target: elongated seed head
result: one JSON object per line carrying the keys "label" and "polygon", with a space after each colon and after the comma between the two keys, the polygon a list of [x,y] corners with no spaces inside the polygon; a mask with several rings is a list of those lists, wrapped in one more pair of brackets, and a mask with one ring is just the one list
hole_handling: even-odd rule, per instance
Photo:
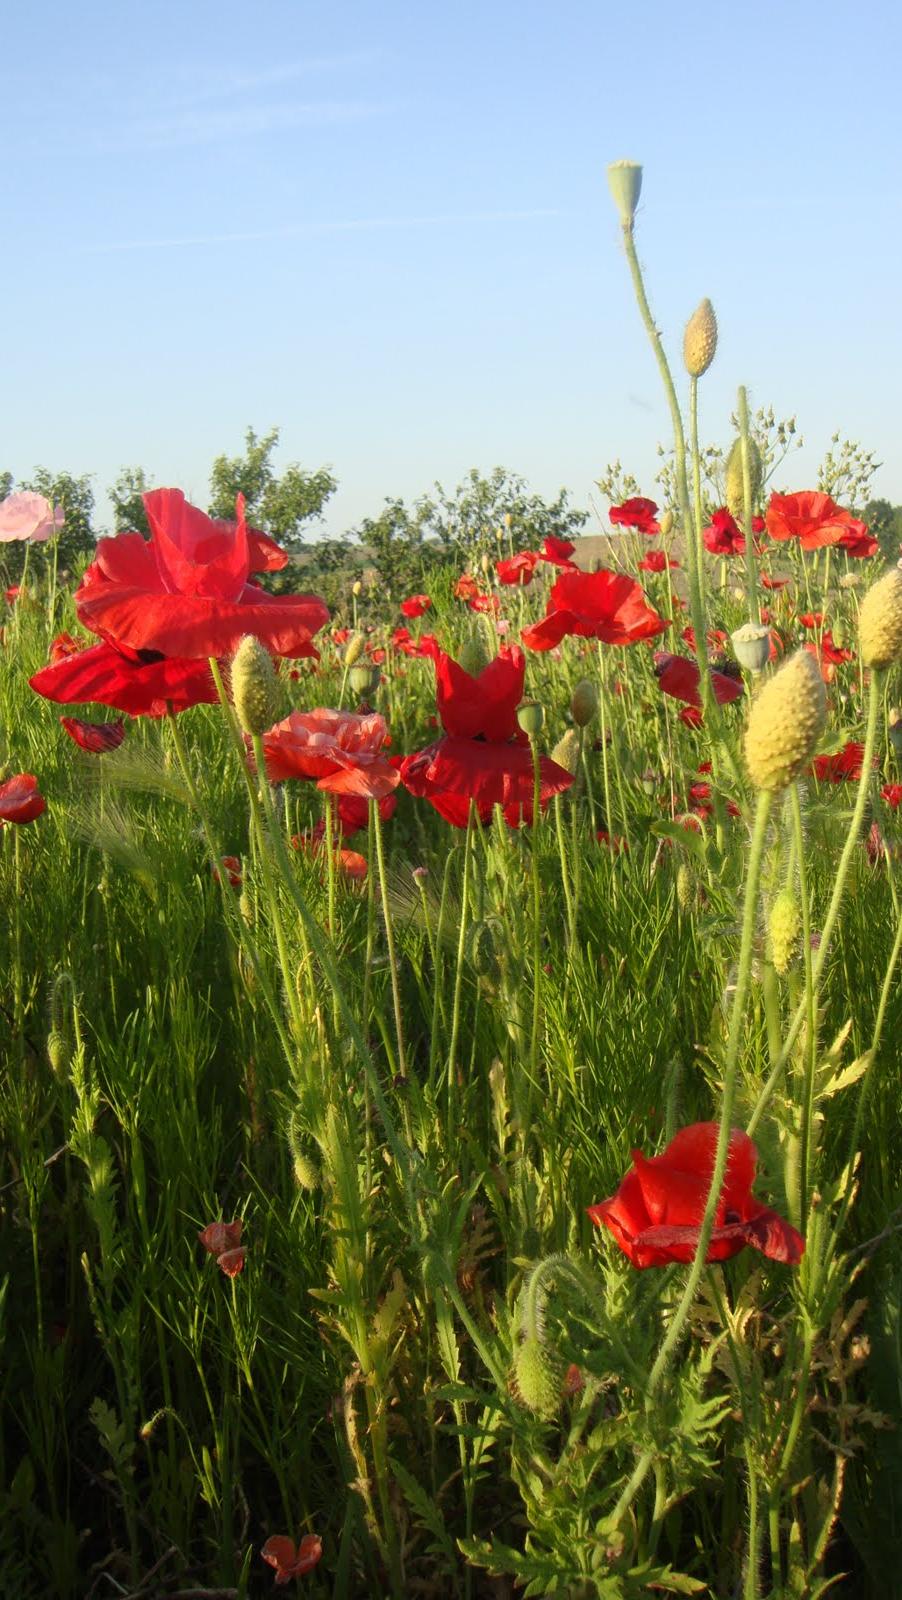
{"label": "elongated seed head", "polygon": [[[725,478],[725,496],[728,509],[736,520],[742,519],[744,508],[743,471],[742,462],[742,441],[738,436],[734,441],[727,459]],[[762,484],[763,468],[761,455],[755,440],[749,436],[748,445],[748,455],[751,492],[751,501],[753,510],[759,498]]]}
{"label": "elongated seed head", "polygon": [[256,637],[247,634],[240,642],[232,662],[231,677],[233,702],[240,726],[245,733],[261,735],[271,727],[276,717],[278,692],[272,659],[269,653]]}
{"label": "elongated seed head", "polygon": [[861,657],[865,667],[881,669],[888,667],[902,659],[902,571],[896,567],[891,569],[868,590],[861,603],[859,618],[859,633]]}
{"label": "elongated seed head", "polygon": [[772,905],[768,921],[768,931],[774,968],[781,976],[787,973],[798,955],[801,926],[801,916],[796,898],[787,888],[777,895]]}
{"label": "elongated seed head", "polygon": [[704,298],[687,323],[684,333],[683,353],[685,366],[690,376],[698,378],[708,370],[715,356],[717,344],[717,325],[716,316],[710,299]]}
{"label": "elongated seed head", "polygon": [[745,757],[750,779],[757,789],[774,792],[785,788],[801,775],[810,762],[823,733],[826,719],[826,695],[819,669],[813,656],[802,649],[793,655],[760,690],[751,706],[745,738]]}

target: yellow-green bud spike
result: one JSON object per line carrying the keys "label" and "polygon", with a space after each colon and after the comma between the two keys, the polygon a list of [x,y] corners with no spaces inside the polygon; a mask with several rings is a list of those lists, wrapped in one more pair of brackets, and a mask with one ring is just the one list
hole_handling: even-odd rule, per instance
{"label": "yellow-green bud spike", "polygon": [[824,730],[826,718],[826,694],[815,658],[803,649],[793,655],[765,684],[752,703],[745,738],[745,758],[750,778],[756,789],[774,792],[784,789],[801,775],[810,762]]}
{"label": "yellow-green bud spike", "polygon": [[902,658],[902,570],[896,567],[891,569],[868,590],[861,603],[859,617],[859,634],[861,658],[865,667],[878,669],[887,668]]}
{"label": "yellow-green bud spike", "polygon": [[61,1081],[66,1077],[71,1059],[71,1050],[67,1039],[61,1030],[52,1029],[47,1038],[47,1052],[50,1065],[55,1077]]}
{"label": "yellow-green bud spike", "polygon": [[695,875],[687,862],[681,861],[677,870],[676,881],[676,894],[678,903],[681,910],[686,914],[693,909],[697,900],[697,887]]}
{"label": "yellow-green bud spike", "polygon": [[674,515],[672,509],[668,508],[664,510],[659,519],[659,525],[661,536],[666,539],[672,532],[674,525]]}
{"label": "yellow-green bud spike", "polygon": [[626,160],[621,160],[609,165],[607,169],[608,184],[623,227],[631,230],[641,191],[643,170],[641,164]]}
{"label": "yellow-green bud spike", "polygon": [[584,728],[592,721],[598,712],[599,700],[597,688],[591,680],[582,680],[575,687],[572,694],[570,708],[574,723],[579,727]]}
{"label": "yellow-green bud spike", "polygon": [[364,653],[365,645],[365,640],[361,632],[353,632],[345,647],[343,660],[346,667],[352,667]]}
{"label": "yellow-green bud spike", "polygon": [[768,924],[768,931],[774,968],[781,976],[787,973],[798,955],[801,926],[800,910],[795,897],[788,889],[784,889],[776,898],[771,908]]}
{"label": "yellow-green bud spike", "polygon": [[477,677],[490,661],[483,637],[479,632],[474,630],[467,637],[463,642],[457,656],[458,663],[470,676]]}
{"label": "yellow-green bud spike", "polygon": [[321,1174],[319,1166],[313,1158],[304,1150],[296,1149],[293,1156],[293,1173],[298,1186],[305,1191],[312,1192],[320,1186]]}
{"label": "yellow-green bud spike", "polygon": [[710,299],[704,298],[686,324],[683,346],[684,363],[690,376],[698,378],[708,370],[716,353],[718,332],[716,316]]}
{"label": "yellow-green bud spike", "polygon": [[[728,455],[725,472],[725,498],[728,509],[737,521],[741,520],[744,510],[744,498],[742,452],[742,440],[736,437]],[[748,445],[748,457],[752,508],[756,507],[761,491],[763,472],[763,464],[759,449],[754,439],[749,436]]]}
{"label": "yellow-green bud spike", "polygon": [[272,659],[269,653],[256,637],[247,634],[240,642],[232,662],[231,679],[233,702],[239,725],[246,734],[261,735],[271,727],[276,718],[278,692]]}
{"label": "yellow-green bud spike", "polygon": [[579,762],[579,737],[574,729],[568,729],[554,747],[551,758],[554,762],[572,775],[576,775]]}

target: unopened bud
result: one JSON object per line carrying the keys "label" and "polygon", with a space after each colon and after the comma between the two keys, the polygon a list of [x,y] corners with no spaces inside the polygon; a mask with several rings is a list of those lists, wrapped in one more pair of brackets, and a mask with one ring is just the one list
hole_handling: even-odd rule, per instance
{"label": "unopened bud", "polygon": [[596,716],[598,709],[598,693],[594,683],[589,680],[581,680],[574,689],[571,698],[570,709],[574,723],[579,727],[586,727]]}
{"label": "unopened bud", "polygon": [[353,632],[347,642],[344,651],[343,661],[345,666],[350,668],[357,662],[364,653],[365,645],[365,640],[361,632]]}
{"label": "unopened bud", "polygon": [[631,230],[641,191],[643,169],[640,164],[625,159],[608,165],[607,172],[609,186],[622,226]]}
{"label": "unopened bud", "polygon": [[813,656],[803,649],[793,655],[765,684],[752,703],[745,738],[745,758],[751,781],[759,790],[775,792],[785,788],[801,775],[811,760],[824,729],[826,718],[826,695],[819,668]]}
{"label": "unopened bud", "polygon": [[362,593],[363,587],[362,581],[359,579],[354,581],[352,588],[352,593],[354,597],[358,597]]}
{"label": "unopened bud", "polygon": [[477,677],[489,663],[489,659],[485,643],[480,632],[473,630],[464,641],[458,654],[458,663],[471,677]]}
{"label": "unopened bud", "polygon": [[896,567],[891,569],[867,591],[861,603],[859,615],[859,635],[862,661],[865,667],[880,669],[888,667],[902,658],[902,572]]}
{"label": "unopened bud", "polygon": [[551,759],[559,766],[572,775],[576,775],[579,763],[580,745],[579,737],[574,729],[568,729],[555,746],[552,752]]}
{"label": "unopened bud", "polygon": [[798,954],[801,925],[801,916],[795,897],[788,889],[784,889],[776,898],[771,909],[768,921],[768,929],[773,965],[779,975],[786,975]]}
{"label": "unopened bud", "polygon": [[272,659],[269,653],[255,636],[247,635],[240,642],[232,662],[231,679],[233,702],[239,725],[246,734],[261,735],[271,727],[276,718],[278,692]]}
{"label": "unopened bud", "polygon": [[717,345],[717,321],[710,299],[705,298],[700,303],[685,327],[683,349],[685,366],[690,376],[697,378],[705,373],[713,361]]}
{"label": "unopened bud", "polygon": [[[742,440],[738,436],[734,441],[728,456],[725,471],[725,496],[728,509],[737,521],[741,521],[744,513],[744,495],[742,449]],[[756,505],[760,495],[763,473],[763,466],[760,452],[754,438],[748,437],[748,461],[752,508]]]}
{"label": "unopened bud", "polygon": [[667,538],[673,530],[674,522],[674,515],[672,509],[668,508],[663,511],[659,518],[659,526],[662,537]]}
{"label": "unopened bud", "polygon": [[695,906],[697,899],[697,882],[694,872],[687,862],[681,861],[677,870],[676,881],[676,894],[679,907],[684,913],[688,913]]}
{"label": "unopened bud", "polygon": [[71,1051],[69,1042],[64,1033],[58,1029],[52,1029],[49,1033],[47,1039],[47,1052],[50,1065],[55,1077],[61,1081],[66,1077],[71,1059]]}
{"label": "unopened bud", "polygon": [[894,706],[888,713],[888,733],[893,750],[897,757],[902,758],[902,712]]}
{"label": "unopened bud", "polygon": [[537,1338],[533,1337],[524,1340],[517,1348],[514,1359],[514,1382],[516,1391],[523,1404],[538,1417],[543,1420],[549,1420],[558,1412],[561,1396],[561,1384],[547,1353]]}

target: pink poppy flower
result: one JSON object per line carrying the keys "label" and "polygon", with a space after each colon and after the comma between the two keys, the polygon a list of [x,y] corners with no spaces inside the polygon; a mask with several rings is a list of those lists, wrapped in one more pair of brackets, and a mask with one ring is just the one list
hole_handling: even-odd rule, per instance
{"label": "pink poppy flower", "polygon": [[0,504],[0,543],[21,540],[37,543],[45,541],[60,530],[64,523],[64,513],[61,507],[54,507],[43,495],[30,491],[20,491],[9,495]]}

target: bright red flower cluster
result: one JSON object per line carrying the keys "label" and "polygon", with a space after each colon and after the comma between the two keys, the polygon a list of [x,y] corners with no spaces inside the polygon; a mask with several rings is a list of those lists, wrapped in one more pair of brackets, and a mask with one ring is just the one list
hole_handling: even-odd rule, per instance
{"label": "bright red flower cluster", "polygon": [[554,648],[568,635],[596,639],[609,644],[627,645],[652,637],[666,630],[667,624],[649,604],[641,585],[627,575],[603,569],[593,573],[566,572],[555,582],[549,596],[545,618],[521,631],[523,644],[536,652]]}
{"label": "bright red flower cluster", "polygon": [[869,537],[866,525],[847,511],[843,510],[824,492],[805,491],[787,495],[772,493],[766,514],[766,528],[772,539],[783,542],[796,539],[802,550],[809,551],[830,546],[845,545],[851,554],[860,553],[860,547]]}
{"label": "bright red flower cluster", "polygon": [[660,525],[657,520],[658,508],[655,502],[645,497],[633,497],[616,506],[612,506],[609,511],[609,519],[612,525],[632,528],[650,537],[660,532]]}

